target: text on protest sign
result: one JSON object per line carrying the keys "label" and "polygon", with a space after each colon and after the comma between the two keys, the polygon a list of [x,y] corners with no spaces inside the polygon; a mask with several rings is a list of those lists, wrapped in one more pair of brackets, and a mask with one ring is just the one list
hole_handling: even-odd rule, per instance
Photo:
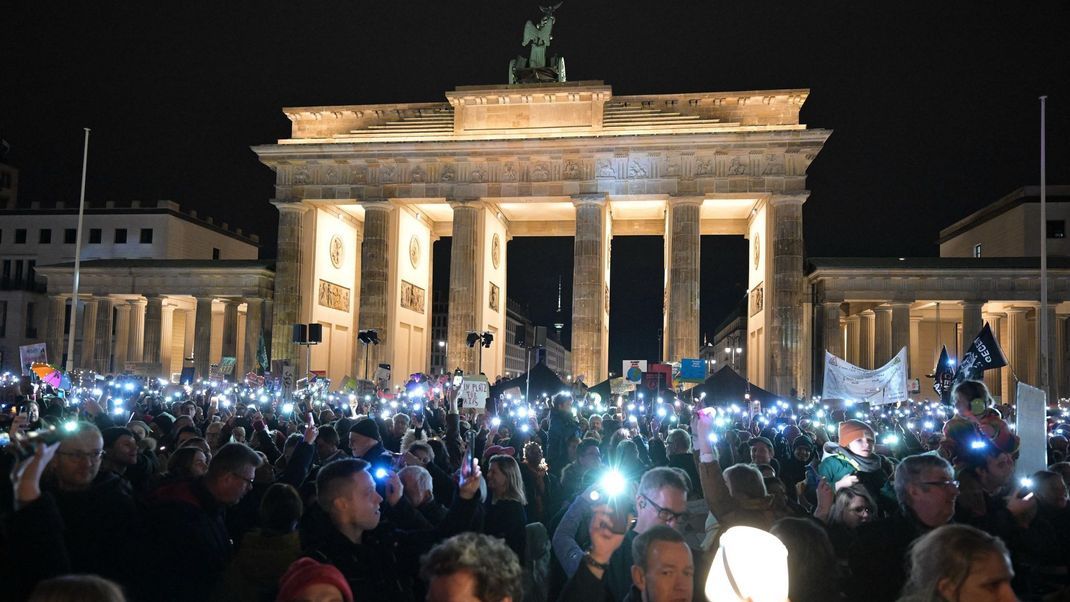
{"label": "text on protest sign", "polygon": [[489,383],[485,378],[471,377],[466,377],[458,389],[457,398],[461,400],[461,407],[471,409],[484,409],[490,393],[490,388]]}
{"label": "text on protest sign", "polygon": [[826,399],[838,399],[862,401],[877,405],[906,401],[909,397],[907,391],[907,351],[904,346],[891,361],[876,370],[868,370],[854,365],[826,351],[823,389],[822,397]]}

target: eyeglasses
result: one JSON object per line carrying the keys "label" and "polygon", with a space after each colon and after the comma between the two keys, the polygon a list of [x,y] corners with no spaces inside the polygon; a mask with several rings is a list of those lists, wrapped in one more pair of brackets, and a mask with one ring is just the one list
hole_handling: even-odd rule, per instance
{"label": "eyeglasses", "polygon": [[103,450],[93,450],[95,451],[83,452],[69,452],[57,451],[55,454],[77,460],[82,459],[92,462],[99,460],[103,454]]}
{"label": "eyeglasses", "polygon": [[244,481],[251,487],[254,485],[254,479],[250,478],[247,478],[240,474],[235,472],[232,472],[233,475]]}
{"label": "eyeglasses", "polygon": [[937,486],[948,488],[958,489],[960,484],[958,480],[941,480],[939,481],[928,481],[919,483],[920,485]]}
{"label": "eyeglasses", "polygon": [[644,494],[640,494],[640,496],[653,506],[657,512],[657,516],[659,520],[665,523],[673,522],[677,522],[683,519],[687,516],[687,512],[676,512],[670,509],[666,508],[660,506]]}

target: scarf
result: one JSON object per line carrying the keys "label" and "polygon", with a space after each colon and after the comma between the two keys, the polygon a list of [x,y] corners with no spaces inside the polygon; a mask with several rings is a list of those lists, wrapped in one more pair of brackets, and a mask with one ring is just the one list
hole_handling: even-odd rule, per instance
{"label": "scarf", "polygon": [[833,442],[826,442],[823,447],[822,461],[827,458],[832,457],[837,457],[851,465],[856,471],[863,472],[880,472],[882,469],[882,459],[878,454],[874,453],[868,457],[864,458],[854,453],[847,448],[841,446]]}

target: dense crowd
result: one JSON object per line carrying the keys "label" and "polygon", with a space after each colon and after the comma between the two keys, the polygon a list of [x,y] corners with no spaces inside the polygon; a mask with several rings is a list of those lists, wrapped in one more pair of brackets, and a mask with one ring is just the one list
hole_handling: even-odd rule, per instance
{"label": "dense crowd", "polygon": [[[11,478],[2,497],[5,599],[42,601],[201,600],[350,602],[354,600],[578,601],[763,600],[783,582],[791,602],[850,600],[1037,600],[1069,595],[1070,573],[1066,411],[1052,410],[1048,422],[1049,468],[1020,481],[1014,477],[1019,441],[1013,430],[1013,408],[996,405],[981,382],[962,381],[952,393],[953,405],[919,401],[886,406],[787,399],[758,410],[744,400],[709,408],[703,399],[626,395],[604,400],[579,389],[530,400],[503,394],[480,409],[469,409],[449,383],[416,378],[404,391],[283,398],[256,385],[192,386],[168,392],[145,381],[117,396],[98,389],[59,390],[25,382],[5,400],[6,462]],[[766,543],[785,553],[750,557]]]}

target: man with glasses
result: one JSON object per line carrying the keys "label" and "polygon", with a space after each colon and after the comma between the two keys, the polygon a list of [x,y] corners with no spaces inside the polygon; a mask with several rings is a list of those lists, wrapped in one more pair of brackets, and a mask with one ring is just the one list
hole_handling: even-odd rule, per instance
{"label": "man with glasses", "polygon": [[[145,588],[140,595],[146,599],[173,600],[205,600],[224,571],[232,551],[231,538],[224,523],[225,509],[236,504],[252,489],[256,470],[263,463],[261,458],[252,448],[240,443],[227,443],[213,456],[206,475],[197,479],[172,483],[159,488],[149,497],[148,533],[153,541],[150,549],[156,550],[158,555],[151,563]],[[173,579],[175,567],[180,567],[195,578]]]}
{"label": "man with glasses", "polygon": [[[7,571],[17,571],[17,575],[8,575],[7,583],[16,585],[15,599],[26,599],[37,581],[62,574],[75,573],[97,574],[128,585],[130,576],[129,563],[133,556],[132,544],[135,540],[132,530],[137,523],[136,507],[127,487],[115,473],[100,471],[103,446],[101,431],[92,423],[80,422],[65,428],[72,432],[59,443],[35,445],[34,455],[21,464],[14,481],[15,511],[10,517],[8,537],[9,557],[17,560],[7,563]],[[51,479],[41,482],[46,467],[50,467]]]}
{"label": "man with glasses", "polygon": [[686,517],[688,486],[682,472],[675,469],[661,467],[648,470],[642,477],[634,500],[636,513],[634,525],[623,537],[616,548],[606,545],[603,538],[593,540],[590,549],[586,552],[580,547],[575,538],[579,522],[576,517],[598,516],[598,509],[605,506],[592,507],[590,496],[584,495],[578,496],[571,506],[555,532],[553,542],[554,551],[566,572],[570,577],[580,570],[603,571],[602,582],[609,595],[618,602],[627,597],[632,585],[632,543],[635,538],[655,526],[663,525],[675,528]]}
{"label": "man with glasses", "polygon": [[858,529],[858,537],[849,555],[852,576],[847,589],[848,600],[864,599],[868,602],[892,601],[897,599],[907,577],[905,567],[910,547],[915,540],[933,529],[950,522],[955,512],[955,504],[959,491],[952,467],[947,461],[936,455],[925,454],[906,457],[896,468],[894,476],[894,487],[900,511],[886,519],[863,525]]}

